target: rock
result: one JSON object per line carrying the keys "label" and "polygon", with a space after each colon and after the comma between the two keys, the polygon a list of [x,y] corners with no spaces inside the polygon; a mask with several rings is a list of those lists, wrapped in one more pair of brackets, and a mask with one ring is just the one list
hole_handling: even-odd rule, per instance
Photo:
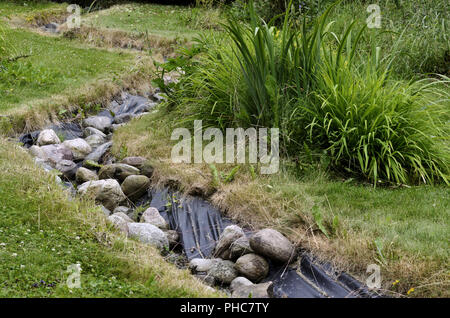
{"label": "rock", "polygon": [[106,152],[107,152],[112,145],[112,142],[108,142],[104,144],[100,146],[99,146],[85,158],[85,161],[89,161],[98,163]]}
{"label": "rock", "polygon": [[173,230],[168,230],[166,231],[165,232],[167,237],[169,241],[170,248],[176,248],[179,243],[180,236],[179,235],[177,231]]}
{"label": "rock", "polygon": [[161,250],[165,250],[169,249],[169,242],[167,237],[163,231],[157,227],[151,224],[147,223],[128,223],[129,236],[138,240],[141,242],[149,244],[154,246]]}
{"label": "rock", "polygon": [[244,277],[240,276],[241,277],[237,277],[231,282],[230,287],[231,291],[233,291],[243,286],[250,286],[254,284],[251,281]]}
{"label": "rock", "polygon": [[81,184],[89,181],[93,181],[98,180],[98,178],[97,174],[93,171],[83,167],[81,167],[76,171],[76,175],[75,178],[77,183]]}
{"label": "rock", "polygon": [[55,144],[60,144],[61,142],[54,130],[50,129],[46,129],[41,131],[37,140],[38,145],[41,146]]}
{"label": "rock", "polygon": [[126,157],[120,162],[137,168],[143,167],[142,166],[147,160],[146,158],[140,157]]}
{"label": "rock", "polygon": [[71,179],[70,180],[75,178],[75,175],[78,169],[78,167],[73,161],[69,160],[62,160],[56,164],[55,168],[62,173],[67,179]]}
{"label": "rock", "polygon": [[42,152],[44,158],[40,158],[49,162],[52,166],[56,166],[56,164],[62,160],[74,160],[73,155],[71,150],[62,144],[56,144],[52,145],[48,145],[40,147],[40,149]]}
{"label": "rock", "polygon": [[123,206],[119,206],[114,209],[113,213],[123,213],[127,215],[131,212],[132,212],[132,209],[128,208],[130,207]]}
{"label": "rock", "polygon": [[86,127],[83,131],[83,135],[85,138],[90,136],[93,135],[98,135],[104,138],[106,138],[106,135],[101,131],[95,128],[91,127]]}
{"label": "rock", "polygon": [[92,127],[97,129],[104,133],[105,132],[109,130],[112,124],[112,119],[108,117],[104,116],[93,116],[85,119],[83,122],[84,127]]}
{"label": "rock", "polygon": [[[35,159],[34,157],[35,163],[35,164],[39,166],[45,170],[47,172],[54,170],[57,171],[54,168],[47,164],[45,160],[41,159],[36,157]],[[62,183],[62,180],[61,181]]]}
{"label": "rock", "polygon": [[259,254],[267,257],[272,260],[276,262],[282,263],[286,263],[290,260],[294,253],[294,247],[289,240],[276,230],[270,229],[264,229],[259,231],[250,237],[250,246],[255,252]]}
{"label": "rock", "polygon": [[[135,222],[128,216],[128,215],[122,212],[116,212],[112,214],[115,216],[121,217],[124,221],[125,221],[129,223]],[[116,209],[113,211],[116,211],[117,207]],[[170,239],[169,240],[170,242]]]}
{"label": "rock", "polygon": [[253,253],[247,254],[242,256],[236,261],[235,266],[236,270],[249,279],[254,282],[259,282],[268,275],[269,269],[269,265],[267,261],[262,257]]}
{"label": "rock", "polygon": [[113,215],[108,216],[108,219],[113,225],[115,227],[125,234],[126,235],[128,235],[128,222],[126,222],[122,217],[113,214]]}
{"label": "rock", "polygon": [[230,246],[230,255],[231,259],[236,259],[246,254],[253,253],[253,251],[250,246],[249,240],[246,236],[242,236],[233,242]]}
{"label": "rock", "polygon": [[123,182],[128,176],[133,175],[139,175],[140,173],[139,169],[136,168],[129,165],[118,163],[120,164],[112,164],[106,165],[101,168],[99,172],[99,179],[111,179],[109,178],[120,180],[118,181]]}
{"label": "rock", "polygon": [[127,177],[126,177],[121,186],[124,193],[131,201],[134,201],[142,197],[147,191],[150,185],[150,180],[148,177],[141,175],[131,175]]}
{"label": "rock", "polygon": [[265,283],[256,284],[250,285],[242,285],[234,289],[231,297],[236,298],[269,298],[273,297],[273,283],[271,282],[267,282]]}
{"label": "rock", "polygon": [[157,209],[153,207],[149,207],[142,215],[141,218],[141,222],[146,223],[152,224],[152,225],[156,226],[161,229],[169,229],[169,225],[168,224],[163,217],[162,217]]}
{"label": "rock", "polygon": [[207,274],[213,277],[220,283],[229,284],[238,276],[238,272],[237,271],[234,267],[234,263],[230,261],[226,260],[219,259],[215,259],[214,258],[212,267],[208,270]]}
{"label": "rock", "polygon": [[241,237],[245,235],[243,231],[239,226],[235,225],[229,225],[231,226],[227,226],[221,234],[215,248],[215,251],[214,256],[216,257],[223,258],[231,244],[236,240]]}
{"label": "rock", "polygon": [[198,273],[207,272],[211,269],[213,265],[215,260],[211,259],[193,258],[189,263],[189,269],[194,273]]}
{"label": "rock", "polygon": [[124,195],[122,190],[119,184],[116,180],[112,179],[105,179],[107,180],[89,181],[84,183],[78,187],[78,193],[83,196],[92,196],[98,202],[103,205],[109,210],[113,210],[122,202],[126,200],[126,196]]}
{"label": "rock", "polygon": [[100,169],[104,166],[96,162],[89,160],[84,160],[82,164],[82,166],[88,169]]}
{"label": "rock", "polygon": [[76,139],[69,140],[63,141],[63,145],[72,151],[74,159],[75,160],[80,160],[85,158],[92,150],[91,146],[83,139],[79,138]]}
{"label": "rock", "polygon": [[84,139],[91,147],[93,149],[94,149],[100,146],[105,143],[105,138],[97,134],[93,134]]}
{"label": "rock", "polygon": [[114,124],[122,124],[127,122],[131,120],[132,119],[132,115],[130,113],[126,113],[124,114],[118,115],[114,117]]}

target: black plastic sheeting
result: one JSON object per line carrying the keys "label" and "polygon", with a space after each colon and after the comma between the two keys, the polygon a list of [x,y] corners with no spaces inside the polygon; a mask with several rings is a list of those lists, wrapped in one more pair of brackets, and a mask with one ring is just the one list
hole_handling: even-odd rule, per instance
{"label": "black plastic sheeting", "polygon": [[[70,140],[84,137],[81,126],[77,123],[71,122],[66,123],[54,124],[44,128],[46,129],[53,129],[57,135],[65,140]],[[29,148],[36,143],[38,136],[41,131],[37,130],[26,134],[24,134],[19,137],[19,141],[25,146],[23,147]]]}
{"label": "black plastic sheeting", "polygon": [[[184,252],[189,260],[196,258],[208,258],[212,256],[216,242],[225,227],[232,224],[231,220],[225,217],[207,201],[199,197],[185,196],[166,188],[164,189],[151,189],[146,202],[151,198],[150,206],[155,207],[170,225],[171,229],[175,230],[179,233]],[[318,265],[308,254],[301,254],[297,262],[288,266],[275,266],[270,263],[270,271],[268,277],[263,281],[272,281],[274,285],[274,296],[278,298],[315,298],[334,297],[338,298],[375,297],[362,284],[347,274],[335,272],[329,264]]]}

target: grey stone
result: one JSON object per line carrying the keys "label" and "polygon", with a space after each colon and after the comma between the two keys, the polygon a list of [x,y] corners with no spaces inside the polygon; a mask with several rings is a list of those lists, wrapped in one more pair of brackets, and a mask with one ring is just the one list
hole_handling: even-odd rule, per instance
{"label": "grey stone", "polygon": [[120,180],[118,181],[123,182],[128,176],[133,175],[139,175],[140,173],[139,169],[129,165],[123,164],[117,163],[119,164],[112,164],[106,165],[101,168],[99,172],[99,179],[108,179],[110,178]]}
{"label": "grey stone", "polygon": [[246,254],[253,253],[253,251],[250,246],[249,240],[246,236],[242,236],[233,242],[230,247],[230,251],[231,257],[232,259],[236,259]]}
{"label": "grey stone", "polygon": [[141,175],[131,175],[127,177],[126,177],[121,186],[124,193],[131,201],[134,201],[140,198],[146,193],[148,188],[150,185],[150,181],[148,177]]}
{"label": "grey stone", "polygon": [[92,127],[97,129],[103,132],[105,132],[109,130],[112,124],[112,119],[108,117],[104,116],[93,116],[85,119],[83,122],[84,127]]}
{"label": "grey stone", "polygon": [[60,139],[57,135],[54,130],[50,129],[46,129],[41,131],[37,140],[37,144],[40,146],[55,144],[59,144],[61,143]]}
{"label": "grey stone", "polygon": [[102,145],[97,148],[92,152],[85,158],[85,161],[99,162],[105,153],[111,148],[112,144],[112,142],[108,142]]}
{"label": "grey stone", "polygon": [[142,166],[147,160],[146,158],[142,157],[126,157],[120,162],[137,168],[143,167]]}
{"label": "grey stone", "polygon": [[39,148],[42,152],[43,159],[49,162],[53,167],[57,165],[56,164],[62,160],[73,160],[74,158],[71,149],[68,148],[62,144],[56,144],[52,145],[46,145]]}
{"label": "grey stone", "polygon": [[93,127],[86,127],[83,131],[83,135],[85,138],[90,136],[93,135],[98,135],[104,138],[106,138],[106,135],[101,131]]}
{"label": "grey stone", "polygon": [[189,263],[189,269],[194,273],[208,272],[212,267],[214,263],[214,260],[212,259],[207,259],[197,258],[193,258]]}
{"label": "grey stone", "polygon": [[290,260],[294,253],[294,247],[290,241],[280,233],[273,229],[264,229],[259,231],[250,237],[250,246],[256,253],[267,257],[272,260],[276,262],[282,263],[286,263]]}
{"label": "grey stone", "polygon": [[214,286],[216,281],[215,278],[207,274],[195,274],[194,276],[205,284],[209,285],[210,286]]}
{"label": "grey stone", "polygon": [[121,114],[114,117],[114,124],[122,124],[127,122],[131,120],[132,119],[132,115],[129,113],[124,113],[126,114]]}
{"label": "grey stone", "polygon": [[100,146],[105,143],[105,138],[100,135],[96,134],[94,134],[85,138],[85,141],[90,145],[92,149],[98,148]]}
{"label": "grey stone", "polygon": [[128,223],[129,236],[138,240],[143,243],[149,244],[156,247],[161,250],[169,250],[169,242],[167,237],[163,231],[157,227],[151,224],[147,223]]}
{"label": "grey stone", "polygon": [[208,275],[212,276],[220,283],[229,284],[238,276],[238,272],[237,271],[234,267],[234,263],[230,261],[226,260],[219,259],[215,259],[214,258],[212,267],[207,271]]}
{"label": "grey stone", "polygon": [[81,183],[80,184],[90,181],[94,181],[99,179],[98,178],[97,174],[93,171],[83,167],[80,167],[76,172],[75,178],[77,183]]}
{"label": "grey stone", "polygon": [[103,213],[107,216],[111,215],[111,211],[106,208],[102,205],[100,205],[101,208]]}
{"label": "grey stone", "polygon": [[231,226],[227,226],[221,234],[215,248],[214,256],[217,257],[222,258],[226,258],[226,255],[230,255],[228,250],[231,244],[236,240],[241,237],[245,235],[243,231],[239,226],[235,225],[229,225]]}
{"label": "grey stone", "polygon": [[162,217],[157,209],[153,207],[151,207],[144,211],[144,212],[141,217],[141,222],[146,223],[148,223],[158,227],[158,228],[165,229],[169,229],[169,225],[168,224],[163,217]]}
{"label": "grey stone", "polygon": [[269,265],[267,261],[262,257],[258,255],[252,253],[241,256],[236,262],[235,265],[236,270],[249,279],[254,282],[258,282],[265,278],[269,271]]}
{"label": "grey stone", "polygon": [[89,196],[94,197],[96,201],[105,206],[108,210],[112,211],[122,202],[126,200],[126,196],[124,195],[122,190],[119,184],[116,180],[112,179],[108,179],[104,180],[90,181],[84,183],[78,187],[78,193],[83,196]]}
{"label": "grey stone", "polygon": [[72,151],[73,156],[75,161],[76,160],[80,160],[85,158],[92,150],[91,146],[83,139],[79,138],[76,139],[69,140],[63,141],[63,145]]}
{"label": "grey stone", "polygon": [[73,161],[69,160],[62,160],[56,164],[55,168],[63,174],[66,178],[70,179],[74,179],[75,177],[75,175],[78,169],[78,167]]}

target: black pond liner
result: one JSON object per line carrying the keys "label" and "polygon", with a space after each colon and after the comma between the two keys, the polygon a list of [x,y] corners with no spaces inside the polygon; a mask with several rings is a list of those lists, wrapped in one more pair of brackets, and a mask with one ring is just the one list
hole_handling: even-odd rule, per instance
{"label": "black pond liner", "polygon": [[[176,230],[179,234],[183,249],[188,259],[212,257],[213,252],[216,242],[225,227],[233,224],[231,220],[225,217],[207,201],[199,197],[185,196],[177,192],[164,188],[162,189],[151,189],[146,197],[147,205],[150,200],[150,206],[156,208],[169,224],[171,229]],[[296,265],[284,266],[277,266],[269,262],[270,270],[268,277],[264,281],[272,281],[274,285],[274,296],[278,298],[315,298],[334,297],[339,298],[376,297],[364,285],[347,274],[334,272],[329,264],[319,265],[306,253],[302,253]],[[140,204],[146,203],[144,199]],[[247,235],[252,233],[248,230]]]}

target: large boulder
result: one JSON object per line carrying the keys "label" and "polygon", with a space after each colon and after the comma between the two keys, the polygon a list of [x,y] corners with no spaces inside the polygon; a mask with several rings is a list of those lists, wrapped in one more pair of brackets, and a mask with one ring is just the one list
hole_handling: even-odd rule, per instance
{"label": "large boulder", "polygon": [[151,207],[144,211],[144,212],[141,217],[141,222],[146,223],[148,223],[158,227],[159,228],[164,230],[169,229],[169,225],[168,224],[163,217],[162,217],[157,209],[153,207]]}
{"label": "large boulder", "polygon": [[234,289],[232,293],[232,297],[235,298],[269,298],[273,297],[273,284],[270,280],[270,282],[263,283],[250,285],[242,285]]}
{"label": "large boulder", "polygon": [[290,261],[294,254],[294,247],[290,241],[287,238],[277,231],[273,229],[264,229],[257,232],[250,237],[250,246],[255,252],[259,254],[267,257],[272,260],[276,262],[282,263],[286,263]]}
{"label": "large boulder", "polygon": [[231,226],[227,226],[221,234],[215,248],[214,256],[216,257],[223,258],[228,258],[226,257],[230,255],[228,250],[231,244],[235,241],[241,237],[245,236],[244,232],[239,226],[235,225],[229,225]]}
{"label": "large boulder", "polygon": [[83,126],[86,127],[92,127],[97,129],[101,131],[102,132],[107,132],[110,128],[112,124],[112,119],[108,117],[104,116],[93,116],[87,118],[83,120]]}
{"label": "large boulder", "polygon": [[75,160],[80,160],[85,158],[92,150],[91,146],[83,139],[79,138],[76,139],[69,140],[63,141],[63,145],[72,151],[74,159]]}
{"label": "large boulder", "polygon": [[83,167],[80,167],[76,172],[75,178],[77,183],[81,184],[89,181],[93,181],[98,180],[98,176],[97,176],[96,172],[93,171]]}
{"label": "large boulder", "polygon": [[143,243],[149,244],[154,246],[161,250],[169,250],[169,243],[168,239],[166,235],[162,230],[155,226],[151,224],[147,223],[128,223],[129,236],[138,240]]}
{"label": "large boulder", "polygon": [[118,229],[126,235],[128,235],[128,222],[127,222],[122,218],[120,216],[116,215],[113,214],[113,215],[108,216],[108,220],[112,223],[114,227]]}
{"label": "large boulder", "polygon": [[130,200],[134,201],[140,198],[147,192],[148,188],[150,185],[150,180],[148,177],[141,175],[131,175],[127,177],[126,177],[121,186],[124,193]]}
{"label": "large boulder", "polygon": [[253,253],[253,251],[250,246],[249,240],[246,236],[242,236],[233,242],[230,246],[230,251],[231,259],[236,259],[244,255],[251,253]]}
{"label": "large boulder", "polygon": [[269,270],[269,265],[267,261],[262,257],[258,255],[252,253],[241,256],[236,262],[235,265],[236,270],[249,279],[254,282],[258,282],[265,278],[268,274]]}
{"label": "large boulder", "polygon": [[37,140],[37,144],[40,146],[55,144],[59,144],[61,143],[60,139],[57,135],[54,130],[50,129],[46,129],[41,131]]}
{"label": "large boulder", "polygon": [[122,202],[126,200],[126,196],[124,195],[122,190],[119,184],[116,180],[112,179],[107,179],[105,180],[90,181],[84,183],[78,187],[78,193],[83,196],[90,196],[109,210],[112,211]]}
{"label": "large boulder", "polygon": [[225,284],[230,284],[238,275],[238,273],[234,266],[234,263],[230,261],[226,260],[218,259],[214,259],[211,268],[207,271],[208,275],[212,276],[213,277],[219,282]]}
{"label": "large boulder", "polygon": [[139,169],[129,165],[123,164],[117,163],[119,164],[112,164],[106,165],[101,168],[99,172],[99,178],[102,179],[116,179],[122,182],[129,176],[132,175],[138,175],[140,174]]}

